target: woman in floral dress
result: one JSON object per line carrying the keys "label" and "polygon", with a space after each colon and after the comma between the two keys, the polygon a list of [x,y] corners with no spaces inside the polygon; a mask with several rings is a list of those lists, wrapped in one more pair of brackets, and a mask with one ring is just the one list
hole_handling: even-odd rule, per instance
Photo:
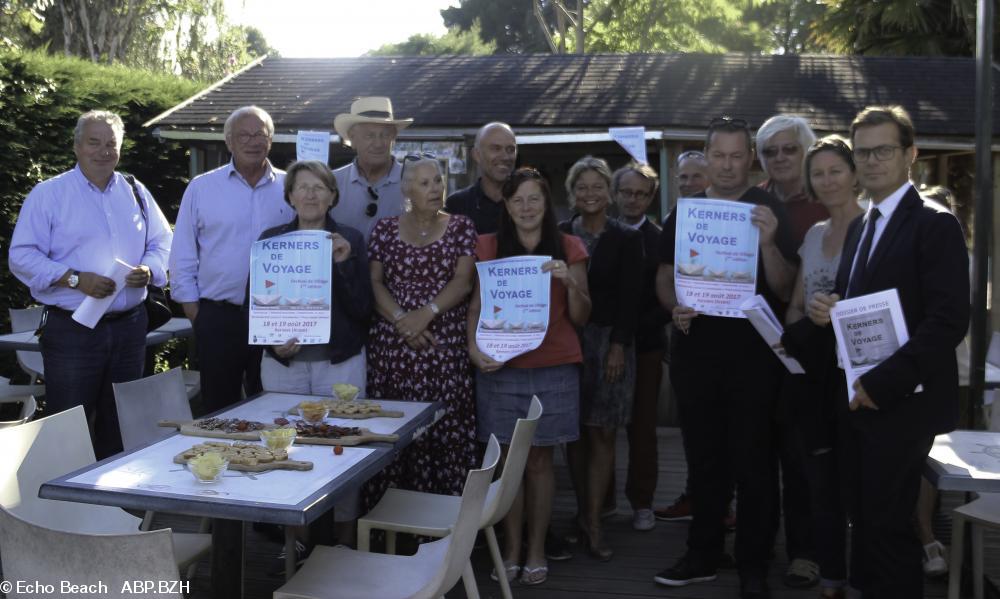
{"label": "woman in floral dress", "polygon": [[413,490],[460,495],[469,469],[477,464],[474,392],[466,347],[466,319],[469,293],[472,286],[477,235],[470,219],[442,212],[445,188],[438,161],[429,157],[406,157],[402,177],[402,190],[409,206],[401,216],[379,220],[369,240],[369,256],[377,312],[368,343],[368,396],[374,398],[443,402],[447,413],[429,431],[413,442],[393,464],[366,486],[365,505],[373,506],[389,486]]}

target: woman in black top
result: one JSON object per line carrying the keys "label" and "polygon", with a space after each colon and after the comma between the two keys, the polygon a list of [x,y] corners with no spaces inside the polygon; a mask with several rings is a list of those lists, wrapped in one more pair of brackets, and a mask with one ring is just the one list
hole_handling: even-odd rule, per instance
{"label": "woman in black top", "polygon": [[611,559],[613,553],[603,536],[600,523],[601,507],[614,468],[614,447],[616,427],[629,425],[634,394],[635,374],[634,338],[641,294],[642,266],[644,253],[642,239],[638,232],[608,217],[607,208],[610,202],[611,172],[606,162],[589,155],[576,162],[567,175],[566,188],[577,215],[560,225],[563,231],[581,237],[589,253],[588,278],[593,307],[589,321],[581,331],[584,360],[581,389],[581,422],[584,433],[580,441],[569,445],[569,460],[578,502],[577,524],[592,556],[603,561]]}

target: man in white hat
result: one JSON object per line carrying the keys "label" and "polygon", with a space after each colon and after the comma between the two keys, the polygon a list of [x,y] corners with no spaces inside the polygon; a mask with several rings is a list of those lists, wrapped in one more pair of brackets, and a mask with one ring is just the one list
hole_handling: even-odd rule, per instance
{"label": "man in white hat", "polygon": [[379,219],[399,215],[403,210],[403,201],[400,183],[402,167],[392,156],[393,145],[399,131],[412,124],[413,119],[394,119],[391,101],[388,97],[362,97],[353,102],[349,113],[338,114],[334,122],[334,128],[345,144],[355,149],[357,156],[352,162],[334,171],[341,200],[330,212],[336,222],[355,228],[362,232],[367,242],[373,227]]}

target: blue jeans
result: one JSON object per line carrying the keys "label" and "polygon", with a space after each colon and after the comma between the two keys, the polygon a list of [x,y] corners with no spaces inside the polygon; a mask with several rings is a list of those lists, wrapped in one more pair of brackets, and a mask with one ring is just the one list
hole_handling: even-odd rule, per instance
{"label": "blue jeans", "polygon": [[145,308],[141,304],[130,312],[114,320],[99,322],[92,330],[76,322],[64,311],[50,310],[40,340],[46,388],[46,412],[51,415],[79,405],[84,407],[89,422],[93,423],[93,438],[95,453],[98,461],[123,450],[112,384],[134,380],[143,376],[147,319]]}

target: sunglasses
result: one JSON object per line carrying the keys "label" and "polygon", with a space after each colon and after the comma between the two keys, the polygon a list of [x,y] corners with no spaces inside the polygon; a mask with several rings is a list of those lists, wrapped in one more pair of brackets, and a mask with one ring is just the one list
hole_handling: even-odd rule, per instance
{"label": "sunglasses", "polygon": [[713,118],[709,123],[708,129],[726,129],[731,130],[746,129],[750,128],[746,120],[723,115],[725,116]]}
{"label": "sunglasses", "polygon": [[793,156],[799,152],[799,146],[796,144],[787,144],[779,146],[770,146],[763,148],[760,152],[763,157],[768,158],[775,158],[779,153],[785,156]]}
{"label": "sunglasses", "polygon": [[703,152],[696,150],[689,150],[685,151],[678,155],[677,160],[678,164],[684,160],[689,159],[687,158],[705,159],[705,156]]}
{"label": "sunglasses", "polygon": [[378,206],[377,203],[379,199],[379,195],[372,186],[368,186],[367,191],[371,199],[367,205],[365,211],[365,215],[370,218],[375,216],[378,210]]}

